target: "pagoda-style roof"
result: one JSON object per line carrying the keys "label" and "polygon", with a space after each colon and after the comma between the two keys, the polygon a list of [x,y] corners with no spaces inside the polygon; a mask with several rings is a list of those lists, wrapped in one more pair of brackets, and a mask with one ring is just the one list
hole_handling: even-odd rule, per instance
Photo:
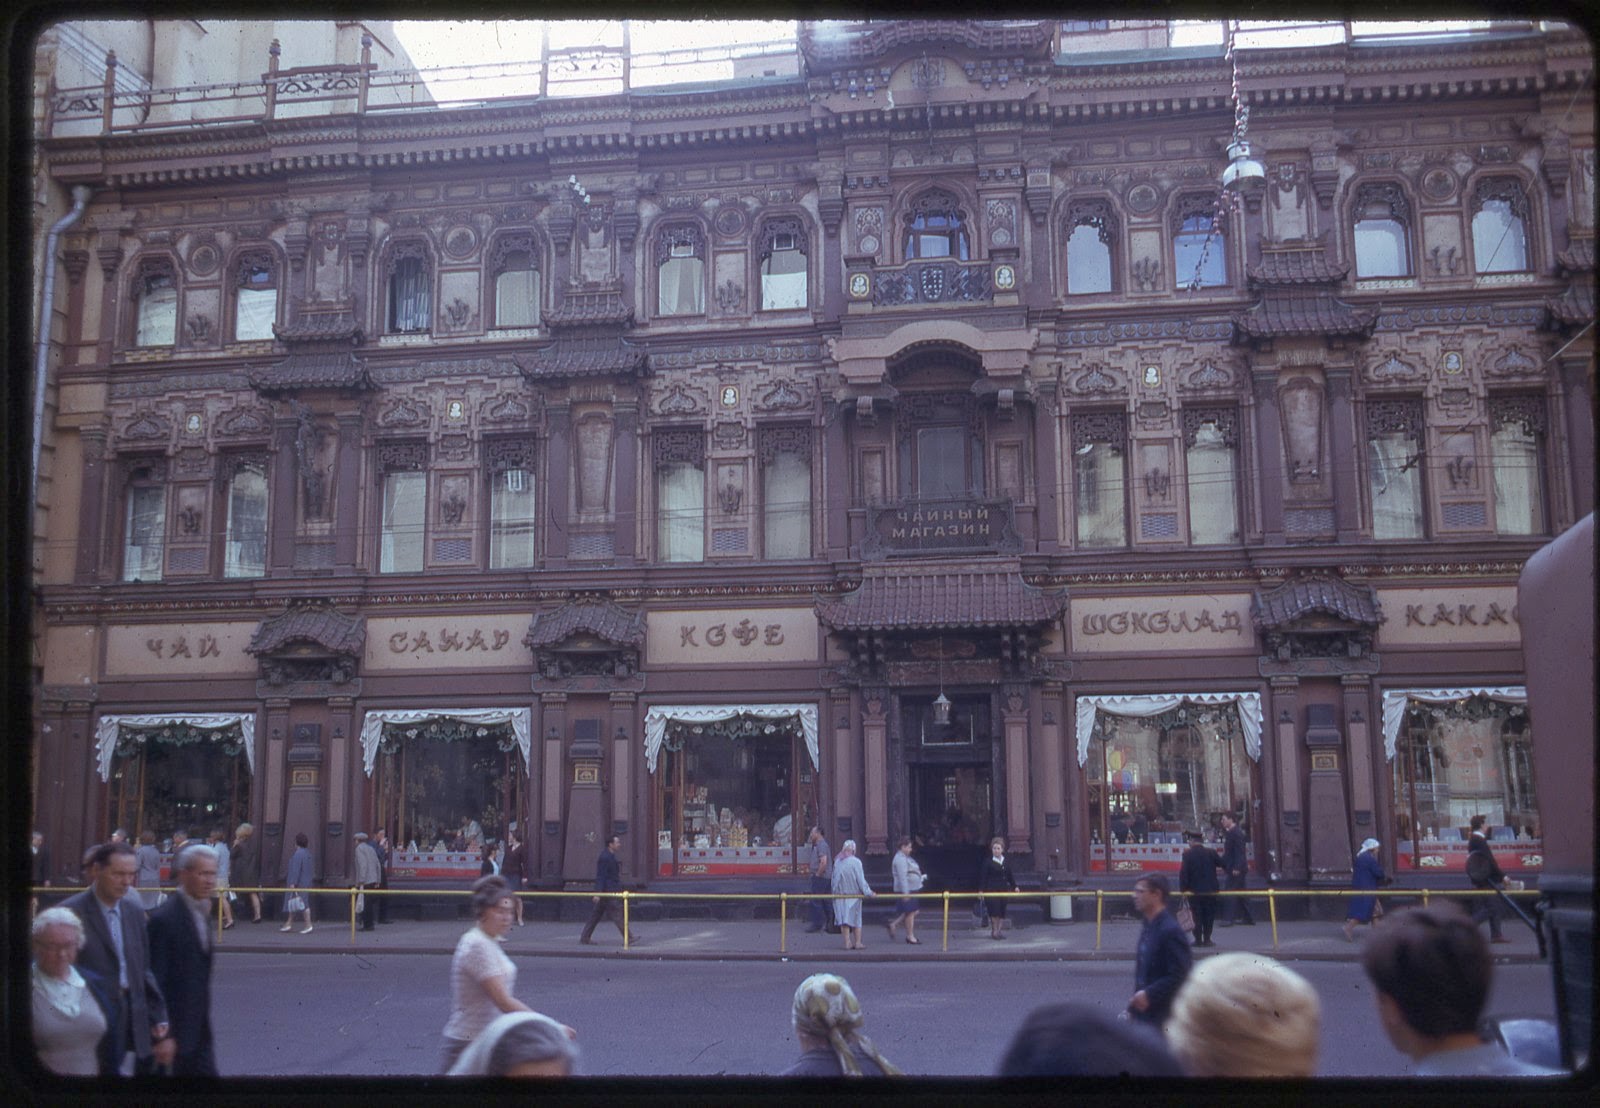
{"label": "pagoda-style roof", "polygon": [[1258,630],[1272,630],[1282,628],[1311,614],[1320,613],[1353,623],[1375,627],[1383,621],[1375,593],[1371,586],[1357,586],[1338,578],[1317,576],[1292,580],[1265,592],[1258,591],[1252,598],[1252,621]]}
{"label": "pagoda-style roof", "polygon": [[284,391],[309,388],[369,388],[371,384],[364,363],[351,352],[296,353],[273,365],[248,370],[247,377],[252,387],[261,392]]}
{"label": "pagoda-style roof", "polygon": [[296,642],[312,643],[333,654],[360,656],[364,650],[365,631],[364,618],[344,614],[330,607],[315,606],[290,608],[282,614],[265,620],[259,625],[246,649],[250,654],[270,654]]}
{"label": "pagoda-style roof", "polygon": [[612,376],[643,376],[648,370],[648,354],[644,349],[616,335],[599,334],[567,337],[542,350],[513,355],[513,360],[528,380],[542,380]]}
{"label": "pagoda-style roof", "polygon": [[632,612],[610,601],[573,601],[555,610],[536,614],[523,643],[535,650],[556,647],[576,636],[591,636],[613,646],[636,648],[643,646],[645,638],[644,615],[639,612]]}
{"label": "pagoda-style roof", "polygon": [[815,608],[822,623],[838,631],[899,630],[1030,626],[1055,621],[1066,610],[1067,598],[1064,591],[1050,592],[1026,584],[1017,570],[950,569],[928,572],[901,565],[870,568],[859,587],[843,597],[820,601]]}
{"label": "pagoda-style roof", "polygon": [[1574,282],[1562,295],[1546,300],[1546,307],[1553,321],[1559,325],[1570,326],[1593,322],[1596,315],[1594,282],[1580,280]]}
{"label": "pagoda-style roof", "polygon": [[620,286],[616,285],[580,286],[566,289],[558,306],[544,317],[545,324],[554,331],[569,327],[606,325],[625,326],[633,322],[633,311],[624,298]]}
{"label": "pagoda-style roof", "polygon": [[1595,244],[1593,238],[1578,238],[1572,240],[1569,249],[1557,255],[1557,269],[1564,274],[1576,276],[1593,276],[1595,269]]}
{"label": "pagoda-style roof", "polygon": [[300,301],[293,305],[289,321],[282,325],[273,324],[273,334],[281,341],[287,343],[310,342],[336,342],[359,343],[364,336],[353,305],[349,301],[333,303]]}
{"label": "pagoda-style roof", "polygon": [[1335,266],[1328,261],[1327,253],[1322,245],[1292,245],[1263,244],[1260,262],[1247,267],[1247,276],[1252,283],[1266,285],[1303,285],[1307,284],[1332,285],[1342,281],[1348,273],[1348,266]]}
{"label": "pagoda-style roof", "polygon": [[1263,289],[1260,299],[1248,309],[1233,314],[1232,321],[1237,330],[1250,338],[1265,338],[1315,335],[1364,337],[1370,335],[1378,315],[1376,308],[1355,308],[1335,297],[1330,290],[1321,287],[1269,286]]}

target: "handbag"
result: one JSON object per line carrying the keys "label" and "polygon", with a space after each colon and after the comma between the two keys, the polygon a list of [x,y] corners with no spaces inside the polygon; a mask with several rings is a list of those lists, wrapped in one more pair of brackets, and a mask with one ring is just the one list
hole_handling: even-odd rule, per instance
{"label": "handbag", "polygon": [[285,910],[288,914],[307,910],[306,900],[297,893],[288,899],[285,904]]}
{"label": "handbag", "polygon": [[365,902],[364,893],[358,893],[355,902],[355,911],[358,913],[363,912],[365,908]]}
{"label": "handbag", "polygon": [[974,905],[973,910],[974,923],[978,926],[987,926],[990,922],[985,901],[983,897],[979,896]]}
{"label": "handbag", "polygon": [[1176,919],[1180,927],[1186,932],[1193,932],[1195,925],[1194,915],[1187,897],[1181,904],[1176,913]]}

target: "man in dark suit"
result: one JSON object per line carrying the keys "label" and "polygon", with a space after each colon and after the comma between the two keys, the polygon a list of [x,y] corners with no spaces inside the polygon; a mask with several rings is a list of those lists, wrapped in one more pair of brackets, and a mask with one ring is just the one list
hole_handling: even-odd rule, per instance
{"label": "man in dark suit", "polygon": [[214,850],[192,842],[175,860],[177,892],[149,915],[150,966],[166,999],[176,1053],[172,1065],[172,1076],[217,1076],[210,1013],[214,934],[211,924],[211,906],[217,883],[218,863]]}
{"label": "man in dark suit", "polygon": [[[1486,832],[1486,816],[1479,814],[1471,817],[1468,852],[1466,867],[1472,886],[1478,889],[1491,889],[1501,886],[1505,877],[1489,845]],[[1471,915],[1475,925],[1487,919],[1490,929],[1490,942],[1496,944],[1509,943],[1502,933],[1501,913],[1497,896],[1475,898]]]}
{"label": "man in dark suit", "polygon": [[[381,828],[377,831],[372,846],[378,857],[380,878],[378,888],[384,891],[389,890],[389,874],[390,846],[387,837],[386,829]],[[377,898],[377,922],[381,924],[389,924],[389,899],[386,895]]]}
{"label": "man in dark suit", "polygon": [[[1248,868],[1246,842],[1244,830],[1233,818],[1231,814],[1224,813],[1220,819],[1225,833],[1222,861],[1225,872],[1226,891],[1238,891],[1246,889]],[[1244,896],[1231,896],[1227,898],[1227,918],[1220,924],[1226,927],[1238,922],[1250,926],[1256,925]]]}
{"label": "man in dark suit", "polygon": [[[620,836],[613,835],[607,841],[597,861],[596,872],[596,894],[621,892],[623,887],[620,875],[620,865],[616,853],[620,846]],[[597,925],[609,916],[621,935],[625,932],[617,900],[613,897],[597,895],[594,899],[594,907],[580,937],[580,942],[592,946],[592,935]],[[637,943],[637,937],[629,933],[626,937],[627,944]]]}
{"label": "man in dark suit", "polygon": [[1134,908],[1144,919],[1136,953],[1136,990],[1126,1006],[1131,1018],[1160,1027],[1170,1014],[1175,996],[1192,969],[1193,957],[1187,937],[1168,908],[1171,885],[1164,874],[1154,873],[1142,876],[1134,885]]}
{"label": "man in dark suit", "polygon": [[101,1045],[101,1076],[116,1076],[122,1072],[127,1052],[135,1053],[135,1073],[153,1073],[155,1065],[170,1065],[178,1045],[169,1037],[166,1001],[150,968],[146,915],[141,905],[125,896],[136,880],[137,864],[134,849],[125,842],[101,844],[88,853],[90,888],[66,900],[62,905],[76,913],[84,925],[85,941],[76,961],[104,980],[116,1000],[114,1018]]}
{"label": "man in dark suit", "polygon": [[1211,937],[1216,913],[1216,897],[1219,887],[1216,870],[1222,866],[1220,857],[1214,850],[1204,845],[1201,834],[1195,830],[1184,833],[1188,845],[1182,857],[1180,872],[1180,891],[1189,895],[1194,919],[1195,946],[1208,947],[1215,945]]}

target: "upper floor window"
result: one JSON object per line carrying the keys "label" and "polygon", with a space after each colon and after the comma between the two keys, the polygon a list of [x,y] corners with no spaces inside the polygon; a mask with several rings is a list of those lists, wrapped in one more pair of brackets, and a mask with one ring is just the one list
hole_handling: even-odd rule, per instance
{"label": "upper floor window", "polygon": [[170,261],[164,259],[146,259],[140,266],[135,285],[136,317],[134,346],[170,346],[175,343],[178,309],[178,296],[175,272]]}
{"label": "upper floor window", "polygon": [[494,325],[499,328],[528,327],[538,325],[540,317],[540,273],[536,266],[532,237],[527,235],[504,236],[497,242],[492,261],[495,301]]}
{"label": "upper floor window", "polygon": [[389,255],[387,331],[391,333],[427,332],[431,325],[431,269],[426,248],[421,242],[404,242],[393,245]]}
{"label": "upper floor window", "polygon": [[1528,247],[1529,207],[1522,184],[1514,178],[1480,178],[1473,192],[1471,232],[1475,272],[1481,274],[1523,272],[1530,269]]}
{"label": "upper floor window", "polygon": [[1374,183],[1362,186],[1357,192],[1353,210],[1353,234],[1356,274],[1358,278],[1406,277],[1412,274],[1409,226],[1411,217],[1407,198],[1399,185],[1392,183]]}
{"label": "upper floor window", "polygon": [[1224,286],[1228,284],[1225,226],[1217,222],[1214,197],[1190,196],[1181,199],[1172,216],[1174,275],[1178,289]]}
{"label": "upper floor window", "polygon": [[1236,409],[1186,409],[1184,413],[1185,456],[1191,543],[1196,544],[1231,544],[1240,542],[1237,451],[1238,420]]}
{"label": "upper floor window", "polygon": [[233,462],[232,473],[227,486],[224,576],[230,578],[260,577],[265,575],[268,525],[268,488],[264,461],[257,459],[238,459]]}
{"label": "upper floor window", "polygon": [[236,272],[234,318],[236,342],[271,339],[277,315],[277,282],[270,256],[259,253],[252,253],[240,259]]}
{"label": "upper floor window", "polygon": [[701,562],[704,558],[705,453],[703,432],[697,428],[657,430],[653,436],[654,466],[656,479],[657,559],[664,562]]}
{"label": "upper floor window", "polygon": [[657,292],[657,314],[661,316],[677,316],[700,315],[705,312],[705,238],[699,226],[694,224],[676,224],[662,229],[656,240]]}
{"label": "upper floor window", "polygon": [[1066,217],[1067,294],[1071,295],[1113,292],[1113,243],[1116,232],[1116,225],[1109,204],[1103,201],[1079,201],[1069,206]]}
{"label": "upper floor window", "polygon": [[1373,538],[1379,540],[1419,539],[1425,537],[1424,514],[1423,459],[1424,427],[1422,401],[1409,398],[1381,398],[1369,400],[1366,406],[1368,481],[1371,505]]}
{"label": "upper floor window", "polygon": [[163,577],[167,492],[165,468],[160,461],[130,463],[127,478],[123,540],[122,581],[160,581]]}
{"label": "upper floor window", "polygon": [[379,448],[378,469],[380,482],[379,531],[379,573],[414,573],[423,570],[426,521],[426,444],[388,444]]}
{"label": "upper floor window", "polygon": [[1501,534],[1534,535],[1546,533],[1547,526],[1544,502],[1543,460],[1546,420],[1544,399],[1537,395],[1490,396],[1489,409],[1491,430],[1490,449],[1493,472],[1493,489],[1497,532]]}
{"label": "upper floor window", "polygon": [[761,468],[763,552],[768,559],[808,558],[811,554],[811,431],[806,426],[763,428],[758,439]]}
{"label": "upper floor window", "polygon": [[761,240],[760,271],[761,310],[802,309],[807,306],[807,244],[803,224],[797,219],[777,219],[764,224]]}
{"label": "upper floor window", "polygon": [[1095,412],[1072,415],[1070,426],[1071,460],[1075,507],[1077,544],[1086,547],[1106,547],[1127,546],[1128,540],[1126,494],[1127,418],[1122,412]]}
{"label": "upper floor window", "polygon": [[969,244],[966,214],[959,206],[958,197],[942,189],[932,189],[918,196],[902,219],[905,225],[904,254],[905,260],[942,258],[950,258],[964,261],[969,259]]}
{"label": "upper floor window", "polygon": [[530,567],[535,564],[536,502],[532,444],[523,440],[490,443],[487,450],[487,468],[491,484],[490,499],[490,569]]}
{"label": "upper floor window", "polygon": [[975,403],[970,393],[925,394],[905,394],[897,409],[896,426],[902,494],[917,499],[958,499],[984,494],[984,444],[977,431]]}

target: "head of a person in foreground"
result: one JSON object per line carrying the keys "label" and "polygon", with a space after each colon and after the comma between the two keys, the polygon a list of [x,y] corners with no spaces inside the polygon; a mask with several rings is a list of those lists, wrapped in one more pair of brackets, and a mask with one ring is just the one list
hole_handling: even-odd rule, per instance
{"label": "head of a person in foreground", "polygon": [[1013,1036],[999,1064],[999,1077],[1091,1076],[1174,1077],[1184,1073],[1159,1033],[1149,1026],[1120,1020],[1114,1015],[1083,1004],[1065,1003],[1041,1006],[1031,1011]]}
{"label": "head of a person in foreground", "polygon": [[1314,988],[1304,978],[1272,958],[1250,953],[1228,953],[1200,960],[1178,992],[1165,1032],[1174,1055],[1190,1075],[1208,1077],[1309,1077],[1315,1075],[1320,1029],[1320,1001]]}

